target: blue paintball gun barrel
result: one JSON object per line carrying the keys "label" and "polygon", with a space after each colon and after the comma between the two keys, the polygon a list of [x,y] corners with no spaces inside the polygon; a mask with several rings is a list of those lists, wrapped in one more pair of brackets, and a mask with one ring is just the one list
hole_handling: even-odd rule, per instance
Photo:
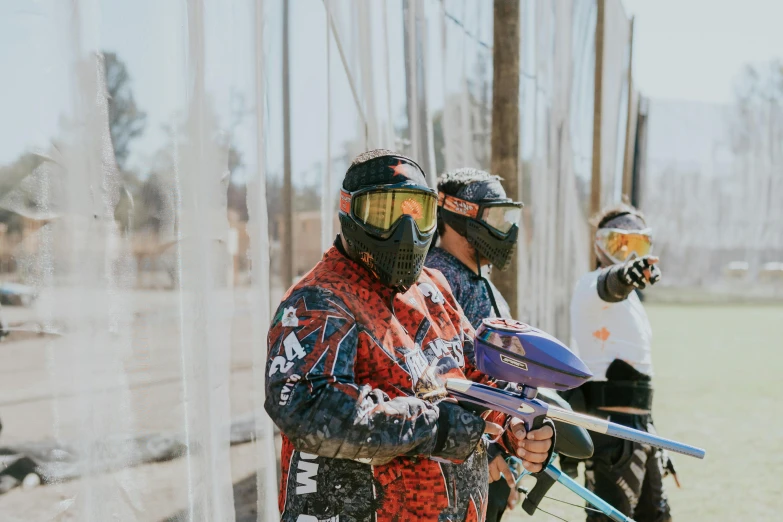
{"label": "blue paintball gun barrel", "polygon": [[480,371],[499,380],[519,384],[517,391],[504,390],[462,379],[447,379],[446,388],[457,400],[501,412],[521,419],[528,430],[538,429],[546,418],[581,427],[591,431],[645,444],[698,458],[704,458],[706,450],[631,428],[602,419],[552,406],[536,398],[539,386],[560,391],[577,387],[591,378],[592,374],[583,362],[561,342],[540,330],[514,320],[491,318],[483,321],[476,334],[475,345],[476,366]]}

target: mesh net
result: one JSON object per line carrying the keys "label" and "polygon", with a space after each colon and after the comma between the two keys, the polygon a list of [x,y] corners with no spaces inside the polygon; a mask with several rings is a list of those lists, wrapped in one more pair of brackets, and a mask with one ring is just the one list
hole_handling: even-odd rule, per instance
{"label": "mesh net", "polygon": [[[13,80],[2,84],[0,159],[0,298],[10,333],[0,348],[0,418],[0,508],[3,520],[156,521],[277,520],[277,433],[263,410],[267,324],[284,291],[318,261],[339,228],[336,213],[340,182],[352,158],[369,148],[386,147],[416,159],[433,187],[436,174],[459,167],[490,168],[493,3],[452,0],[305,3],[276,0],[101,1],[35,2],[8,0],[0,3],[0,43],[14,51],[0,55],[0,67]],[[524,214],[520,228],[520,319],[567,339],[570,290],[576,278],[588,268],[587,211],[592,146],[595,2],[525,2],[522,11],[520,151]],[[605,97],[607,150],[605,199],[615,198],[618,146],[624,133],[622,98],[627,23],[618,1],[608,1],[610,33]],[[411,254],[408,259],[414,270],[420,260]]]}

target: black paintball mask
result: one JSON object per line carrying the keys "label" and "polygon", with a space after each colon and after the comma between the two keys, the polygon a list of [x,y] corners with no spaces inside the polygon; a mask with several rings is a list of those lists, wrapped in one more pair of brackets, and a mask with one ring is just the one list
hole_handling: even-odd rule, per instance
{"label": "black paintball mask", "polygon": [[518,239],[519,225],[523,204],[507,198],[499,178],[493,177],[488,180],[471,183],[462,189],[455,195],[450,195],[441,191],[438,195],[439,217],[467,240],[480,256],[485,257],[496,269],[505,270],[512,256]]}
{"label": "black paintball mask", "polygon": [[389,151],[371,151],[372,159],[353,164],[346,174],[340,199],[339,221],[349,256],[372,272],[383,284],[399,291],[405,291],[418,280],[437,225],[437,193],[428,187],[422,169],[414,161]]}

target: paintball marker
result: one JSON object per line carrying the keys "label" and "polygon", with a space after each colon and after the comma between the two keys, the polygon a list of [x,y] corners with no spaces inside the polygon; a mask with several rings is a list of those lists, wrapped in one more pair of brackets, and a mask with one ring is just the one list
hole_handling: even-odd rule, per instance
{"label": "paintball marker", "polygon": [[592,431],[704,459],[705,450],[598,418],[550,405],[536,398],[539,387],[562,391],[577,387],[591,378],[592,374],[585,364],[562,343],[542,331],[520,322],[508,319],[491,318],[485,320],[476,332],[475,345],[476,367],[483,373],[499,380],[518,384],[517,391],[499,389],[462,379],[447,379],[446,388],[458,401],[501,412],[522,419],[527,430],[539,429],[546,418],[585,428]]}

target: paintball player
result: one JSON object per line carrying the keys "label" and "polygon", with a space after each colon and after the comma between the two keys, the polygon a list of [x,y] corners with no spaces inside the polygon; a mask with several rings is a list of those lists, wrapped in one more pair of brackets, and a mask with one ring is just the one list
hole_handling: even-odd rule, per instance
{"label": "paintball player", "polygon": [[508,264],[517,242],[519,222],[523,205],[508,198],[500,182],[501,178],[477,169],[464,168],[445,173],[438,179],[438,234],[440,238],[439,246],[431,248],[426,261],[426,266],[440,270],[446,277],[457,300],[471,324],[477,328],[483,319],[495,316],[510,317],[509,306],[497,289],[481,272],[479,268],[489,265],[498,270],[504,270]]}
{"label": "paintball player", "polygon": [[[498,290],[483,274],[481,268],[490,265],[493,269],[504,270],[508,265],[517,242],[522,203],[508,199],[499,177],[477,169],[465,168],[447,172],[441,176],[438,183],[438,225],[439,245],[430,249],[425,265],[443,273],[450,285],[454,296],[475,329],[486,317],[510,318],[509,306]],[[506,455],[501,445],[491,444],[488,449],[490,456],[490,481],[487,517],[487,522],[499,522],[507,506],[512,510],[519,499],[517,489],[505,459]],[[590,455],[589,436],[582,429],[556,424],[557,433],[569,433],[566,438],[559,438],[558,445],[568,440],[576,444],[583,439],[588,447],[568,447],[572,454]],[[564,408],[570,407],[552,391],[542,390],[539,398]]]}
{"label": "paintball player", "polygon": [[[602,211],[593,223],[597,228],[594,245],[598,267],[581,278],[576,285],[571,304],[572,347],[592,371],[594,378],[567,396],[574,408],[637,429],[654,432],[651,415],[653,370],[651,354],[651,327],[644,308],[635,291],[657,283],[662,276],[657,264],[658,258],[651,255],[652,235],[641,212],[627,204]],[[586,484],[589,489],[637,522],[663,522],[671,520],[670,509],[662,482],[666,470],[674,471],[667,454],[650,446],[592,433],[595,449],[593,457],[586,461]],[[603,515],[590,512],[587,518],[590,522],[610,520]]]}
{"label": "paintball player", "polygon": [[522,459],[527,470],[538,472],[551,454],[554,432],[550,424],[526,434],[522,423],[513,418],[504,432],[505,416],[492,412],[485,421],[448,398],[442,384],[446,377],[468,378],[492,385],[492,380],[476,370],[473,358],[473,329],[455,300],[443,275],[423,265],[436,228],[437,197],[416,162],[385,149],[362,153],[352,162],[343,180],[339,214],[341,233],[319,263],[287,292],[272,321],[269,332],[265,408],[282,432],[282,480],[279,503],[283,521],[439,521],[483,521],[486,508],[489,470],[483,433],[489,434]]}
{"label": "paintball player", "polygon": [[[522,204],[508,199],[498,177],[477,169],[464,168],[448,172],[440,176],[438,183],[438,226],[439,246],[431,248],[424,265],[438,270],[445,276],[457,301],[474,328],[478,328],[484,318],[496,316],[510,318],[509,306],[495,286],[482,275],[481,268],[489,264],[501,271],[507,266],[516,243]],[[512,474],[498,445],[494,444],[489,446],[490,462],[490,480],[488,506],[486,521],[491,522],[499,521],[507,506],[512,510],[518,500],[518,496]]]}
{"label": "paintball player", "polygon": [[[522,204],[508,199],[499,178],[481,170],[466,168],[444,173],[438,181],[438,226],[439,246],[431,248],[424,265],[441,271],[449,283],[451,290],[473,328],[478,328],[484,318],[497,316],[511,318],[508,304],[489,279],[482,276],[481,267],[489,264],[501,271],[506,267],[517,242],[518,226]],[[490,460],[489,469],[489,500],[487,508],[487,522],[499,521],[507,506],[513,510],[519,496],[510,470],[498,445],[494,444],[489,447]]]}

